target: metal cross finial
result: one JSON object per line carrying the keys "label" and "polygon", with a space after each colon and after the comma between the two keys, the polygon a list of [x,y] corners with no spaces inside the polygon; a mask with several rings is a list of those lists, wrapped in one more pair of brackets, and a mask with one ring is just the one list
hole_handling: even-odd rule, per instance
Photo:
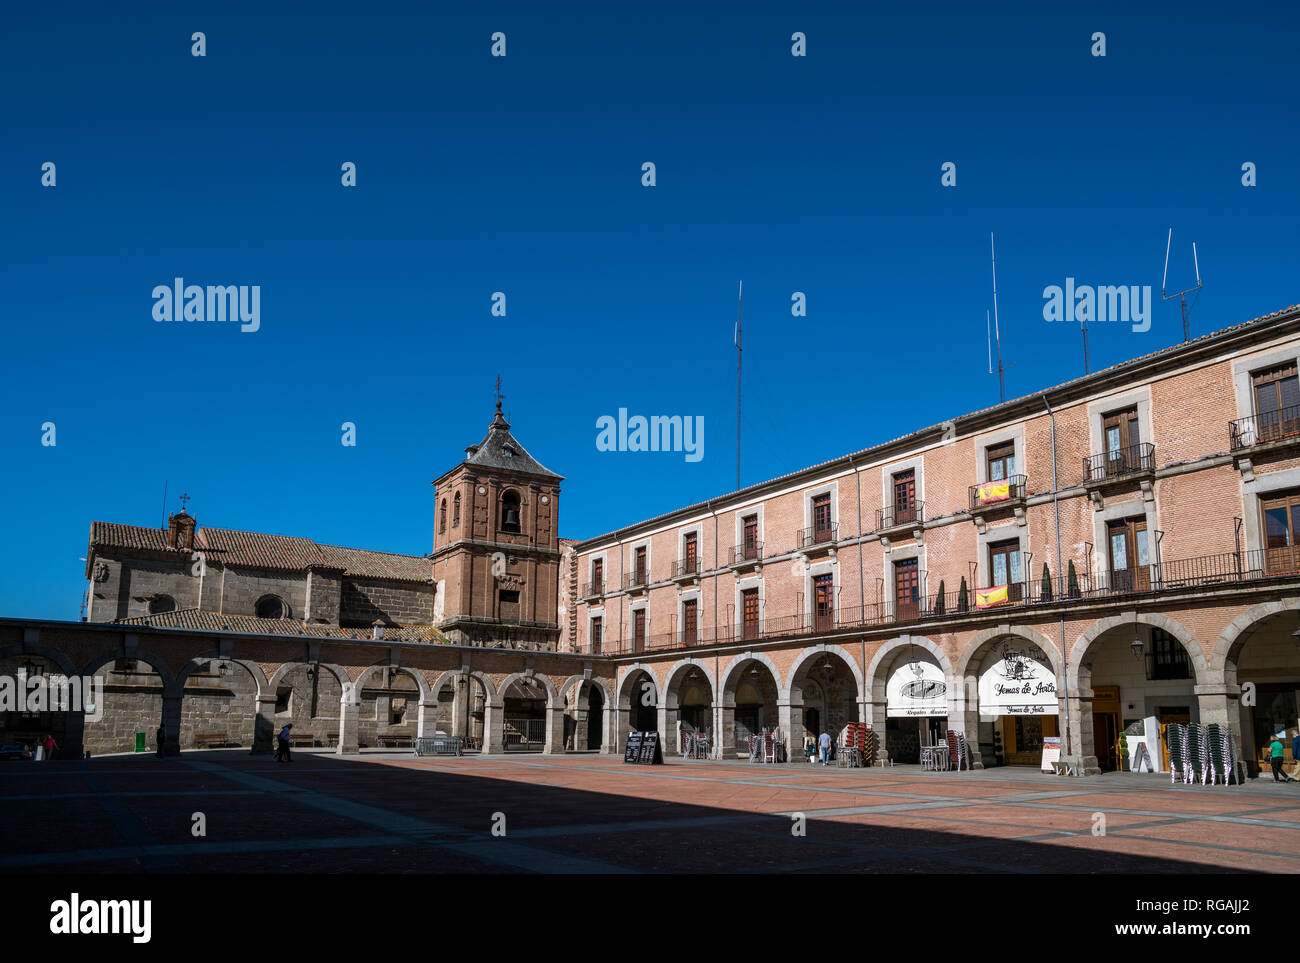
{"label": "metal cross finial", "polygon": [[186,492],[180,496],[180,500],[182,504],[182,512],[186,514],[186,509],[188,501],[192,500],[190,496]]}
{"label": "metal cross finial", "polygon": [[501,409],[501,403],[506,396],[503,395],[500,390],[502,384],[502,380],[499,373],[495,383],[496,389],[495,393],[496,401],[496,407],[499,413]]}

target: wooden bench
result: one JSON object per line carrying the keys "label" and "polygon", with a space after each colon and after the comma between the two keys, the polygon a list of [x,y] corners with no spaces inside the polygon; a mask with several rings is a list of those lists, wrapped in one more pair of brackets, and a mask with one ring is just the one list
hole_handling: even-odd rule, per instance
{"label": "wooden bench", "polygon": [[203,748],[219,748],[238,747],[238,742],[232,742],[229,738],[228,733],[207,733],[201,734],[195,733],[194,740],[196,747]]}
{"label": "wooden bench", "polygon": [[411,737],[388,736],[384,735],[375,737],[378,747],[408,748],[413,746],[413,741]]}

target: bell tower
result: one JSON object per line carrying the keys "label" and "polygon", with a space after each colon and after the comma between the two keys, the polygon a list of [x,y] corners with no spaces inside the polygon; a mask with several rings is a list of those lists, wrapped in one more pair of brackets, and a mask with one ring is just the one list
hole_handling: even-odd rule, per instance
{"label": "bell tower", "polygon": [[537,462],[514,437],[501,409],[500,381],[498,377],[495,413],[484,440],[465,449],[463,461],[432,483],[435,491],[435,529],[432,573],[436,589],[434,623],[453,642],[490,646],[554,650],[561,632],[557,613],[561,555],[558,536],[558,503],[562,478]]}

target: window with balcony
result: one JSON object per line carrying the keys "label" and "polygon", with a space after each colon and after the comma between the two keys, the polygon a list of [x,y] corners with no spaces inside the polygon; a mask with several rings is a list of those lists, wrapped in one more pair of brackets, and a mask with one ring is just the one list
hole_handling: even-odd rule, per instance
{"label": "window with balcony", "polygon": [[990,588],[1005,586],[1007,590],[1006,599],[1011,602],[1022,599],[1023,579],[1021,549],[1018,539],[989,544],[988,548]]}
{"label": "window with balcony", "polygon": [[1286,365],[1252,373],[1252,388],[1255,411],[1255,443],[1273,441],[1300,433],[1300,381],[1297,376],[1297,369],[1294,362]]}
{"label": "window with balcony", "polygon": [[828,631],[834,628],[834,596],[833,575],[828,573],[815,576],[813,581],[814,595],[814,630],[819,632]]}
{"label": "window with balcony", "polygon": [[1015,453],[1015,445],[1013,441],[1002,444],[991,446],[986,449],[987,469],[987,480],[992,481],[1002,481],[1010,478],[1016,474]]}
{"label": "window with balcony", "polygon": [[1292,574],[1300,571],[1300,548],[1297,544],[1297,531],[1300,527],[1300,490],[1267,496],[1260,499],[1264,535],[1264,567],[1266,575]]}
{"label": "window with balcony", "polygon": [[592,653],[598,653],[602,651],[603,634],[603,617],[593,617],[590,621],[590,647]]}
{"label": "window with balcony", "polygon": [[648,577],[647,546],[639,546],[634,551],[634,557],[633,574],[634,580],[633,584],[638,585],[647,585]]}
{"label": "window with balcony", "polygon": [[758,530],[758,517],[756,513],[742,517],[742,538],[741,555],[744,560],[752,560],[757,558],[759,549]]}
{"label": "window with balcony", "polygon": [[633,651],[639,652],[644,650],[646,641],[646,612],[644,608],[632,610],[632,635]]}
{"label": "window with balcony", "polygon": [[746,640],[758,638],[760,624],[759,591],[756,587],[741,591],[742,623],[742,638]]}
{"label": "window with balcony", "polygon": [[831,497],[829,493],[816,495],[812,501],[813,531],[813,541],[819,543],[832,540],[832,526]]}
{"label": "window with balcony", "polygon": [[694,532],[684,535],[683,544],[682,574],[696,574],[698,570],[698,535]]}
{"label": "window with balcony", "polygon": [[698,602],[694,599],[687,599],[682,604],[682,645],[694,645],[699,641],[698,632]]}
{"label": "window with balcony", "polygon": [[1149,589],[1151,581],[1149,540],[1145,516],[1112,521],[1107,524],[1107,540],[1113,591],[1144,591]]}
{"label": "window with balcony", "polygon": [[895,524],[911,522],[916,521],[916,481],[914,469],[909,469],[892,475],[893,501],[893,520]]}
{"label": "window with balcony", "polygon": [[894,561],[896,618],[900,620],[918,619],[920,612],[920,596],[919,563],[917,558]]}
{"label": "window with balcony", "polygon": [[589,589],[589,594],[596,595],[603,593],[603,558],[592,559]]}

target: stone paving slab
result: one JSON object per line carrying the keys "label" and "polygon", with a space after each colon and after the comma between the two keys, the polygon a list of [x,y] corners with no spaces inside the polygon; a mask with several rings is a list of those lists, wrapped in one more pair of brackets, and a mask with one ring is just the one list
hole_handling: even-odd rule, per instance
{"label": "stone paving slab", "polygon": [[[676,760],[659,767],[626,766],[619,758],[591,754],[415,758],[398,752],[345,756],[298,752],[291,766],[239,751],[213,750],[165,760],[125,756],[0,767],[0,803],[5,807],[0,872],[302,873],[656,873],[660,872],[927,873],[1136,873],[1300,872],[1300,794],[1295,786],[1190,787],[1137,773],[1071,780],[1024,769],[927,774],[914,767],[862,769]],[[190,815],[208,813],[208,837],[193,838]],[[1107,836],[1092,836],[1093,812],[1107,814]],[[802,836],[794,833],[793,813],[805,813]],[[499,813],[505,819],[505,836],[491,833]]]}

